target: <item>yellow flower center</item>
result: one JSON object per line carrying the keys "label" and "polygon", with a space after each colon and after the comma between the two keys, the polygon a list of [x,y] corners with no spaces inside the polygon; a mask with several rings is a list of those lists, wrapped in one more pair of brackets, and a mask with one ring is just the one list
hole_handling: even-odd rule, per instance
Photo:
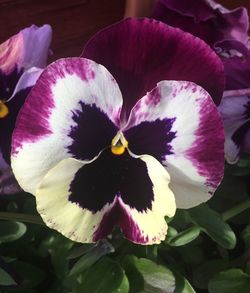
{"label": "yellow flower center", "polygon": [[9,112],[9,110],[5,103],[4,102],[0,100],[0,118],[3,118],[7,116]]}
{"label": "yellow flower center", "polygon": [[112,140],[111,145],[111,152],[116,155],[122,155],[125,151],[125,150],[128,146],[128,142],[125,138],[122,132],[120,130]]}

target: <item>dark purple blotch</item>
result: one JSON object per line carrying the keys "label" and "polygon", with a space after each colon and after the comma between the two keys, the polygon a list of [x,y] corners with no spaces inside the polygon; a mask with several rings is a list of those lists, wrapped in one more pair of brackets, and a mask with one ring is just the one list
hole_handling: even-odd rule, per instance
{"label": "dark purple blotch", "polygon": [[73,157],[82,160],[86,160],[93,159],[99,152],[105,148],[110,146],[112,140],[115,136],[118,130],[117,128],[105,113],[104,113],[97,107],[93,104],[91,105],[87,105],[80,101],[81,110],[74,111],[72,119],[77,125],[73,127],[68,135],[73,139],[73,143],[68,147],[69,153],[73,155]]}
{"label": "dark purple blotch", "polygon": [[15,127],[15,124],[19,111],[23,105],[28,94],[31,88],[26,88],[26,89],[19,91],[10,102],[6,103],[9,109],[9,114],[5,117],[0,119],[0,127],[1,131],[0,146],[1,152],[2,150],[3,157],[8,164],[10,164],[10,163],[11,141],[13,132]]}
{"label": "dark purple blotch", "polygon": [[69,201],[76,203],[81,207],[89,210],[95,213],[101,210],[107,203],[111,204],[114,200],[116,196],[120,195],[124,203],[141,212],[151,208],[154,197],[152,183],[148,175],[146,163],[142,160],[133,158],[126,152],[122,155],[118,156],[113,154],[109,148],[101,154],[99,158],[90,164],[84,166],[76,173],[75,177],[70,186],[70,192]]}
{"label": "dark purple blotch", "polygon": [[147,154],[152,156],[156,158],[156,159],[160,161],[165,160],[165,156],[168,155],[173,154],[173,150],[171,144],[172,140],[176,137],[176,132],[171,130],[174,122],[177,118],[166,118],[162,120],[158,119],[152,122],[143,122],[140,124],[125,131],[124,134],[129,144],[130,150],[137,155]]}

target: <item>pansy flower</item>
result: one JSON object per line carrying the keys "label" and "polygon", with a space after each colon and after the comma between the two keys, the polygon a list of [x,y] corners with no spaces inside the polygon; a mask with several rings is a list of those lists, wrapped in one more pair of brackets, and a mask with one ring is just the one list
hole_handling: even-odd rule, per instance
{"label": "pansy flower", "polygon": [[[225,156],[228,163],[232,164],[238,162],[240,151],[250,153],[250,51],[242,43],[235,41],[225,41],[219,46],[221,46],[223,54],[221,55],[225,66],[226,84],[227,90],[223,93],[223,98],[218,108],[222,116],[225,129]],[[232,47],[234,51],[232,56]]]}
{"label": "pansy flower", "polygon": [[3,194],[14,193],[20,189],[16,182],[11,175],[11,170],[9,167],[10,159],[11,137],[14,128],[15,122],[18,112],[31,88],[36,81],[42,70],[46,65],[49,47],[51,40],[51,29],[49,25],[45,25],[40,28],[34,25],[22,30],[0,45],[0,126],[1,130],[0,139],[0,193]]}
{"label": "pansy flower", "polygon": [[225,129],[225,157],[228,163],[237,163],[240,151],[250,152],[249,102],[250,74],[249,70],[250,66],[249,39],[248,31],[249,27],[249,18],[246,8],[240,7],[233,10],[229,10],[212,0],[187,0],[183,1],[173,0],[158,0],[155,5],[152,15],[156,19],[161,20],[168,24],[182,29],[191,33],[196,36],[200,37],[213,47],[224,63],[226,82],[224,96],[219,108],[220,112],[222,116]]}
{"label": "pansy flower", "polygon": [[193,36],[154,20],[144,19],[126,19],[96,34],[85,47],[82,57],[61,59],[48,66],[41,75],[22,108],[18,117],[12,140],[12,165],[15,175],[23,189],[35,195],[39,212],[48,226],[57,230],[73,240],[81,242],[94,242],[107,236],[115,225],[119,226],[126,238],[136,243],[145,244],[158,243],[165,238],[167,231],[165,216],[172,217],[177,208],[189,208],[206,201],[211,197],[222,178],[224,161],[223,145],[224,139],[222,123],[219,114],[211,96],[219,103],[223,87],[223,67],[219,58],[204,42]]}
{"label": "pansy flower", "polygon": [[152,12],[152,17],[174,27],[178,27],[185,31],[189,32],[194,35],[199,37],[205,41],[211,46],[217,47],[217,43],[226,40],[236,40],[248,46],[249,42],[248,30],[249,28],[249,20],[247,10],[246,8],[241,7],[231,10],[226,8],[212,0],[184,0],[180,1],[176,0],[158,0],[155,5]]}

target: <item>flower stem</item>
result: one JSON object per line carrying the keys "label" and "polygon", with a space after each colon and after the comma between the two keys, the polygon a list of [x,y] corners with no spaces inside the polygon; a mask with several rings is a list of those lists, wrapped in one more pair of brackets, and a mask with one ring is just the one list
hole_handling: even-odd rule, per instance
{"label": "flower stem", "polygon": [[28,223],[36,224],[41,225],[45,225],[41,218],[41,217],[34,215],[29,214],[15,213],[4,212],[0,212],[0,220],[8,220],[21,222]]}
{"label": "flower stem", "polygon": [[222,213],[222,219],[225,221],[227,221],[241,213],[250,208],[250,199],[248,199],[243,202]]}

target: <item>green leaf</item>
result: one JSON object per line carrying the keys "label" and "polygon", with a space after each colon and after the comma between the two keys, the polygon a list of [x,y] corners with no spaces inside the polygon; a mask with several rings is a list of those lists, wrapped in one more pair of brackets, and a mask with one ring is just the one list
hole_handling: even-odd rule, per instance
{"label": "green leaf", "polygon": [[56,275],[60,280],[64,280],[66,275],[68,274],[69,266],[69,261],[67,258],[70,252],[70,251],[74,244],[74,242],[58,233],[50,229],[48,237],[44,239],[40,245],[39,249],[41,254],[43,255],[45,251],[49,251],[49,253],[51,257],[51,261]]}
{"label": "green leaf", "polygon": [[195,270],[193,274],[193,281],[195,286],[201,289],[207,289],[209,281],[218,273],[228,268],[229,265],[227,261],[222,260],[218,259],[219,260],[211,260],[204,263]]}
{"label": "green leaf", "polygon": [[172,227],[178,230],[182,230],[189,225],[191,221],[190,220],[189,214],[186,210],[178,209],[177,209],[176,213],[171,222],[171,227]]}
{"label": "green leaf", "polygon": [[250,276],[239,269],[230,269],[230,270],[217,274],[209,283],[209,284],[208,288],[210,293],[245,293],[250,292]]}
{"label": "green leaf", "polygon": [[66,258],[69,259],[74,259],[79,257],[86,253],[92,248],[93,248],[94,244],[90,243],[85,243],[87,244],[82,244],[81,246],[73,247],[68,257]]}
{"label": "green leaf", "polygon": [[176,288],[174,292],[175,293],[195,293],[195,291],[192,287],[190,283],[189,283],[187,279],[186,279],[181,275],[175,271],[174,273],[176,278]]}
{"label": "green leaf", "polygon": [[114,252],[113,246],[107,241],[105,240],[101,240],[103,241],[100,241],[85,254],[76,262],[72,268],[69,273],[69,277],[81,273],[92,265],[97,261],[103,256],[110,253]]}
{"label": "green leaf", "polygon": [[178,236],[178,231],[174,228],[170,226],[168,226],[167,235],[167,237],[171,238],[176,236],[177,234]]}
{"label": "green leaf", "polygon": [[27,263],[20,261],[14,261],[16,262],[12,263],[13,268],[18,272],[23,280],[22,285],[22,287],[30,289],[35,287],[37,285],[42,282],[45,277],[45,273],[39,268],[33,265],[34,264]]}
{"label": "green leaf", "polygon": [[10,274],[8,273],[0,267],[0,286],[10,286],[17,285],[17,284]]}
{"label": "green leaf", "polygon": [[200,228],[196,226],[187,229],[181,232],[175,236],[168,239],[168,244],[172,246],[181,246],[185,245],[189,243],[198,237],[200,233]]}
{"label": "green leaf", "polygon": [[107,257],[104,257],[88,269],[82,276],[81,285],[76,288],[74,292],[75,293],[89,292],[94,293],[102,293],[106,292],[111,293],[129,293],[129,285],[123,270],[119,265],[119,264]]}
{"label": "green leaf", "polygon": [[243,230],[241,235],[244,241],[247,248],[250,248],[250,225],[247,225],[249,226],[245,226],[247,227]]}
{"label": "green leaf", "polygon": [[197,225],[216,242],[221,246],[227,249],[232,249],[235,247],[236,243],[236,238],[235,234],[227,223],[224,222],[219,214],[210,208],[205,204],[200,205],[200,206],[190,209],[190,215],[193,222]]}
{"label": "green leaf", "polygon": [[131,288],[131,292],[156,293],[170,293],[174,292],[175,288],[175,279],[174,275],[170,270],[163,266],[155,263],[150,260],[142,258],[131,257],[131,256],[126,259],[125,264],[125,269],[128,276]]}
{"label": "green leaf", "polygon": [[26,225],[22,223],[18,222],[8,221],[0,221],[0,244],[3,243],[12,242],[17,240],[23,236],[25,234],[26,230]]}

